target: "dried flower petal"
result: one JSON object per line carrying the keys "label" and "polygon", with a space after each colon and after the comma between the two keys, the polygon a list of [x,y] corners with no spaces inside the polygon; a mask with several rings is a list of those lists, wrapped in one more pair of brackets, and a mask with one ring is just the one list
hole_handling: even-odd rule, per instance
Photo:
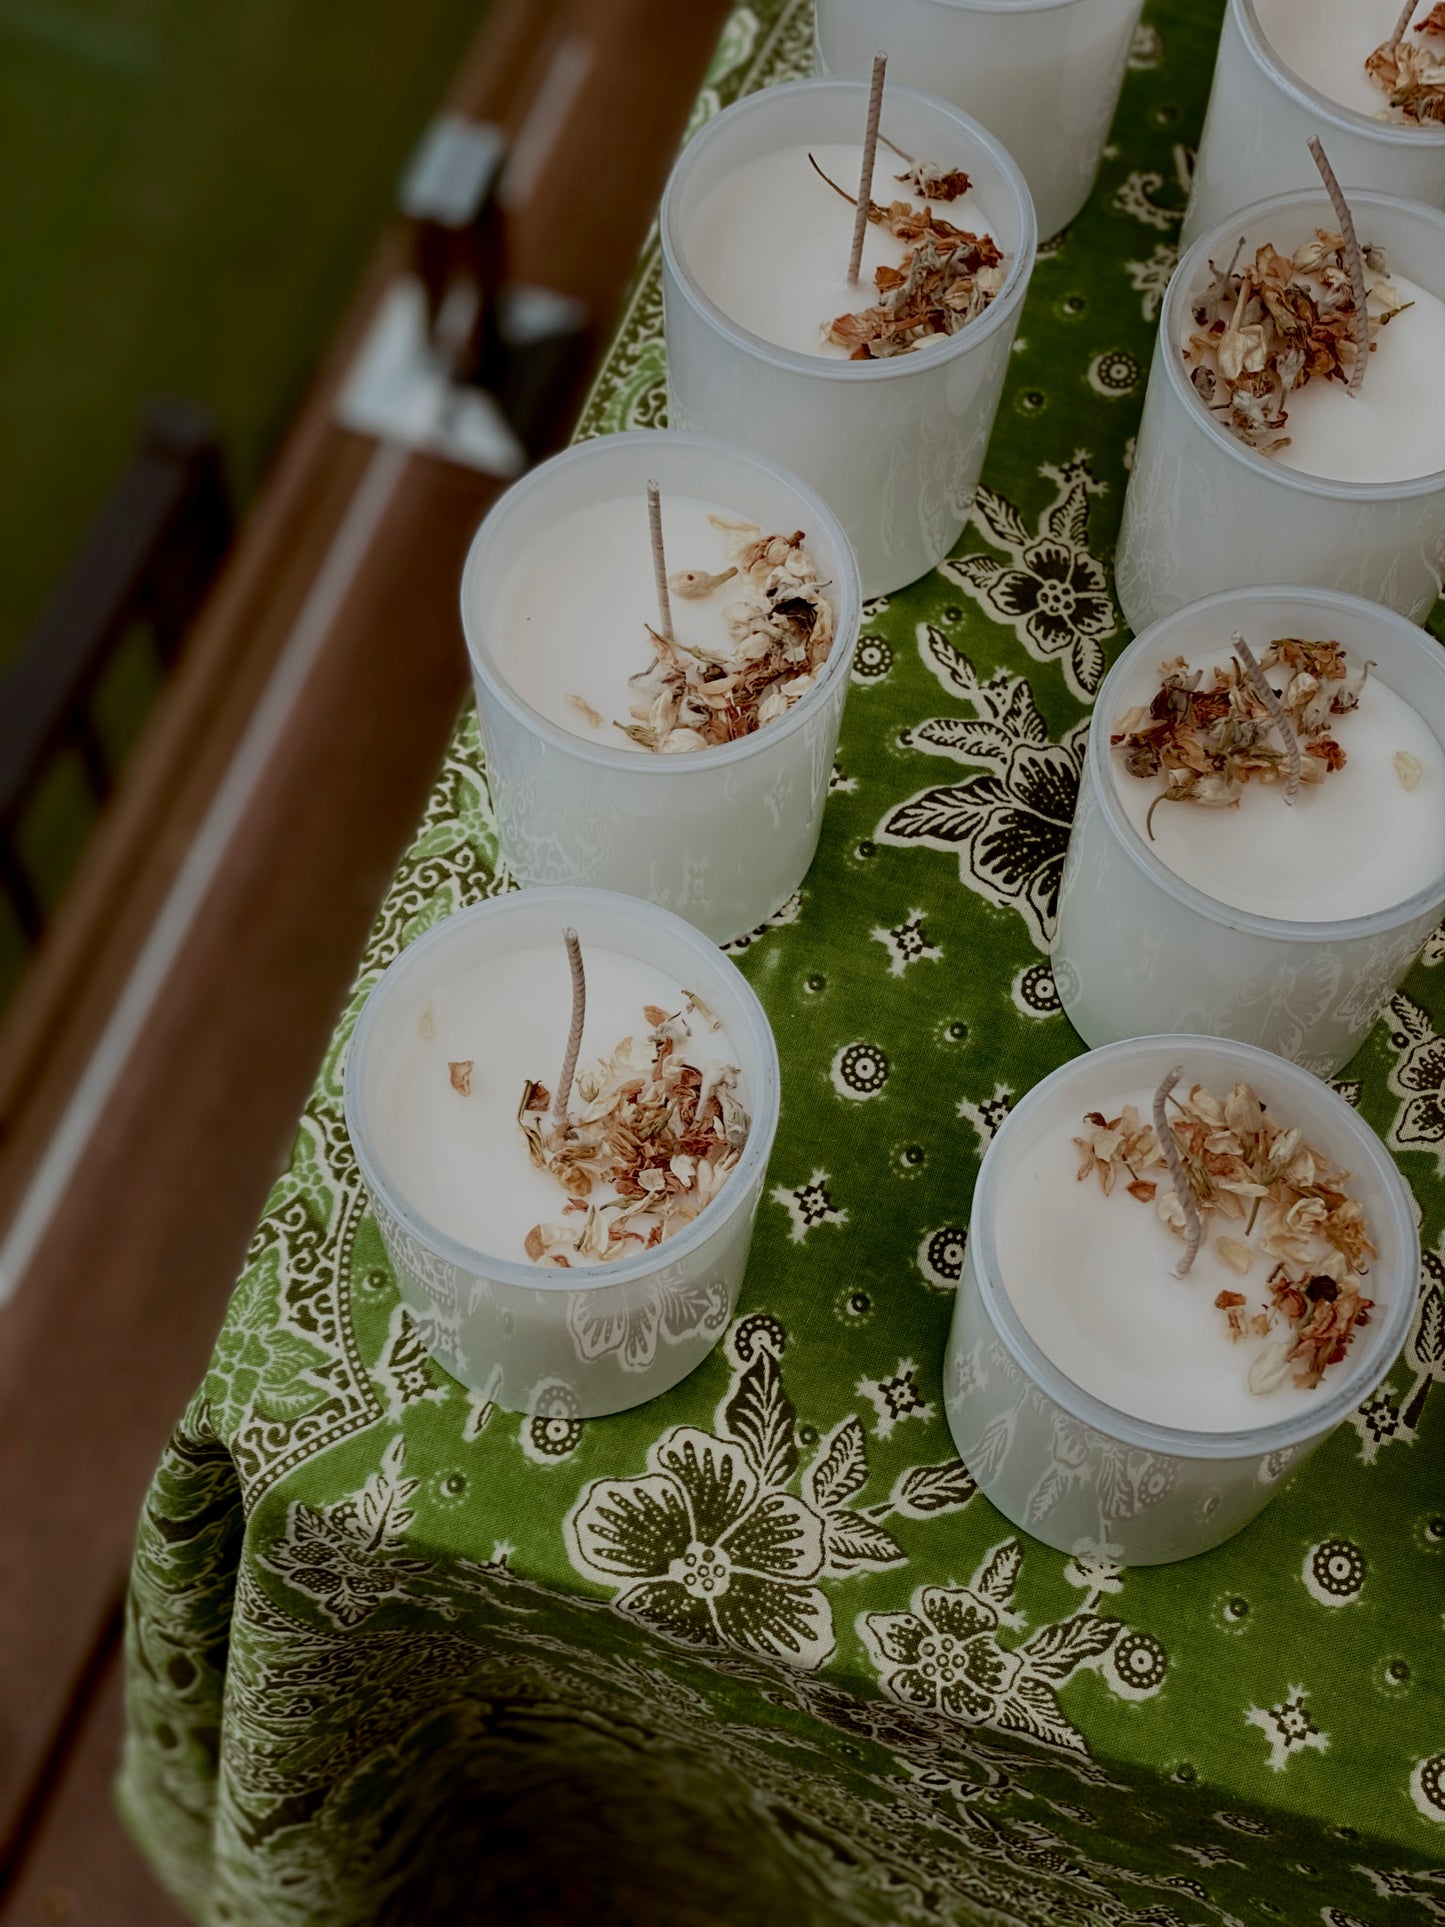
{"label": "dried flower petal", "polygon": [[[751,1122],[736,1094],[738,1067],[720,1060],[700,1069],[684,1054],[694,1038],[690,1017],[649,1004],[642,1010],[649,1034],[624,1038],[609,1058],[583,1068],[576,1074],[573,1101],[563,1122],[550,1116],[547,1089],[535,1080],[525,1085],[517,1121],[533,1165],[555,1177],[569,1200],[563,1220],[534,1226],[524,1242],[527,1255],[538,1264],[604,1263],[658,1244],[698,1216],[736,1168]],[[685,992],[685,1002],[710,1031],[719,1027],[699,998]],[[613,1195],[591,1201],[600,1188]]]}
{"label": "dried flower petal", "polygon": [[1423,764],[1412,754],[1405,751],[1399,751],[1394,754],[1393,765],[1401,785],[1409,792],[1416,789],[1423,775]]}
{"label": "dried flower petal", "polygon": [[[1127,773],[1142,780],[1164,779],[1145,822],[1152,838],[1154,811],[1160,803],[1186,802],[1209,808],[1234,807],[1250,781],[1280,785],[1287,795],[1291,769],[1287,743],[1282,748],[1274,714],[1261,690],[1274,688],[1263,675],[1258,682],[1235,654],[1226,666],[1214,667],[1207,687],[1202,674],[1177,657],[1161,665],[1161,686],[1148,706],[1136,705],[1121,717],[1110,741]],[[1333,733],[1340,717],[1358,705],[1358,688],[1349,681],[1346,655],[1338,641],[1308,642],[1290,637],[1272,642],[1259,668],[1292,670],[1285,694],[1275,699],[1302,751],[1300,776],[1307,783],[1319,782],[1346,765],[1346,752]]]}
{"label": "dried flower petal", "polygon": [[[885,207],[870,201],[867,218],[910,246],[897,267],[883,263],[874,272],[879,301],[865,310],[836,317],[822,328],[823,340],[848,349],[853,359],[886,359],[956,334],[986,309],[1004,285],[1003,256],[992,236],[970,233],[941,218],[927,202],[933,200],[951,201],[969,190],[969,177],[960,170],[941,171],[926,163],[916,163],[908,174],[899,177],[925,198],[923,208],[898,200]],[[847,200],[854,198],[830,182]]]}
{"label": "dried flower petal", "polygon": [[834,610],[805,545],[805,533],[763,534],[755,524],[713,515],[710,519],[724,534],[732,567],[717,576],[683,570],[669,580],[675,586],[681,577],[715,587],[740,577],[748,595],[722,610],[727,640],[709,648],[647,629],[653,661],[628,680],[634,701],[629,720],[614,725],[640,747],[655,753],[677,753],[725,744],[747,735],[779,717],[805,694],[830,654],[834,635]]}
{"label": "dried flower petal", "polygon": [[470,1095],[473,1066],[473,1060],[449,1061],[449,1078],[452,1089],[464,1096]]}
{"label": "dried flower petal", "polygon": [[[1237,255],[1222,271],[1212,264],[1213,278],[1193,302],[1193,327],[1181,350],[1190,380],[1207,407],[1238,437],[1266,454],[1287,446],[1288,398],[1316,378],[1350,383],[1356,360],[1356,296],[1352,291],[1344,236],[1323,228],[1289,258],[1268,244],[1257,249],[1253,260],[1240,265]],[[1388,263],[1379,248],[1364,248],[1366,325],[1373,337],[1404,305],[1388,278]]]}
{"label": "dried flower petal", "polygon": [[[1329,1366],[1344,1358],[1358,1328],[1368,1323],[1373,1304],[1361,1290],[1370,1263],[1376,1256],[1362,1204],[1345,1190],[1349,1174],[1334,1169],[1323,1153],[1269,1114],[1249,1086],[1238,1082],[1221,1101],[1200,1084],[1172,1100],[1176,1114],[1166,1119],[1185,1187],[1203,1223],[1214,1217],[1243,1224],[1243,1236],[1217,1235],[1213,1246],[1220,1259],[1243,1278],[1261,1251],[1274,1259],[1265,1306],[1251,1314],[1245,1294],[1228,1288],[1216,1294],[1232,1337],[1263,1336],[1282,1324],[1280,1340],[1250,1371],[1251,1390],[1266,1391],[1291,1376],[1302,1387],[1316,1386]],[[1152,1203],[1159,1220],[1187,1242],[1191,1230],[1177,1180],[1164,1184],[1169,1165],[1155,1128],[1143,1123],[1135,1106],[1125,1106],[1117,1119],[1093,1111],[1085,1116],[1085,1135],[1073,1140],[1083,1155],[1078,1178],[1094,1175],[1107,1196],[1125,1171],[1130,1181],[1120,1187],[1141,1202]]]}
{"label": "dried flower petal", "polygon": [[603,728],[604,718],[584,697],[572,691],[567,697],[568,706],[575,710],[593,729]]}
{"label": "dried flower petal", "polygon": [[698,570],[682,570],[669,573],[667,580],[670,592],[683,599],[704,599],[737,576],[739,570],[734,566],[720,573],[712,574]]}

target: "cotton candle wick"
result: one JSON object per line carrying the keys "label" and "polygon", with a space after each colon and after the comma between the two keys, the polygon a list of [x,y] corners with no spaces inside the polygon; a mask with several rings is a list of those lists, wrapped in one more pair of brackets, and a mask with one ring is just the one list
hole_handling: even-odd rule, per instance
{"label": "cotton candle wick", "polygon": [[658,483],[650,479],[647,484],[647,496],[651,544],[660,633],[668,643],[673,643],[674,637],[662,525],[660,491]]}
{"label": "cotton candle wick", "polygon": [[1398,46],[1410,25],[1419,0],[1408,0],[1388,43],[1392,49]]}
{"label": "cotton candle wick", "polygon": [[1249,645],[1238,631],[1233,633],[1232,645],[1253,689],[1268,711],[1283,741],[1289,765],[1289,774],[1286,785],[1285,801],[1292,805],[1298,794],[1301,782],[1301,759],[1297,734],[1290,718]]}
{"label": "cotton candle wick", "polygon": [[560,1126],[565,1124],[568,1104],[582,1039],[586,1010],[586,981],[580,943],[576,930],[568,927],[563,933],[571,974],[572,994],[572,1018],[564,1059],[552,1108],[554,1120]]}
{"label": "cotton candle wick", "polygon": [[887,62],[887,55],[880,53],[874,57],[860,179],[848,276],[849,285],[856,286],[859,281],[869,212]]}
{"label": "cotton candle wick", "polygon": [[1354,307],[1353,324],[1355,354],[1347,386],[1349,395],[1358,395],[1363,380],[1370,350],[1369,345],[1368,292],[1366,285],[1363,259],[1354,221],[1337,177],[1319,139],[1316,135],[1309,140],[1308,147],[1328,194],[1345,246],[1346,265],[1349,273]]}
{"label": "cotton candle wick", "polygon": [[1184,1256],[1176,1269],[1176,1276],[1182,1279],[1189,1274],[1202,1242],[1203,1230],[1198,1205],[1188,1181],[1166,1109],[1167,1100],[1183,1073],[1183,1066],[1176,1066],[1167,1073],[1156,1091],[1153,1103],[1153,1122],[1157,1140],[1186,1223],[1186,1247]]}

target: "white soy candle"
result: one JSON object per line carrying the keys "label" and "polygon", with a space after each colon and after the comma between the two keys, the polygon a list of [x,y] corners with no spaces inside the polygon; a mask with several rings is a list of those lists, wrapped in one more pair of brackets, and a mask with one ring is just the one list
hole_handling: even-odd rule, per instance
{"label": "white soy candle", "polygon": [[[1114,753],[1113,767],[1119,802],[1136,833],[1174,874],[1223,904],[1286,921],[1328,922],[1385,911],[1435,885],[1445,873],[1445,751],[1425,718],[1372,672],[1353,712],[1333,719],[1332,733],[1347,757],[1344,767],[1301,787],[1292,805],[1285,801],[1283,785],[1247,781],[1237,804],[1226,808],[1166,802],[1151,812],[1163,778],[1133,778]],[[1118,687],[1114,720],[1100,712],[1101,725],[1117,729],[1119,712],[1151,701],[1160,687],[1160,662],[1141,651],[1131,659],[1132,676]],[[1228,669],[1229,646],[1189,655],[1189,666],[1202,672],[1204,690],[1212,686],[1214,669]],[[1257,632],[1245,638],[1260,658],[1275,637]],[[1282,692],[1291,672],[1279,668],[1265,671],[1268,682]],[[1352,675],[1364,665],[1358,657],[1351,664]],[[1302,640],[1333,640],[1321,633]]]}
{"label": "white soy candle", "polygon": [[[1131,1105],[1146,1124],[1150,1120],[1155,1086],[1120,1089],[1116,1080],[1102,1079],[1095,1087],[1084,1073],[1069,1084],[1072,1095],[1042,1109],[1035,1134],[1000,1163],[994,1233],[999,1269],[1020,1322],[1034,1343],[1082,1390],[1120,1411],[1151,1423],[1197,1431],[1238,1432],[1311,1414],[1320,1402],[1320,1385],[1308,1390],[1288,1377],[1265,1397],[1250,1390],[1250,1377],[1277,1337],[1250,1331],[1235,1339],[1215,1300],[1221,1292],[1243,1294],[1251,1310],[1265,1303],[1264,1281],[1275,1261],[1259,1254],[1245,1277],[1218,1254],[1216,1235],[1240,1236],[1243,1226],[1209,1219],[1206,1235],[1185,1280],[1176,1275],[1185,1248],[1151,1204],[1132,1199],[1120,1185],[1107,1197],[1093,1175],[1077,1180],[1086,1109],[1115,1120]],[[1153,1170],[1162,1194],[1170,1189],[1168,1178]],[[1187,1061],[1180,1089],[1187,1092],[1191,1074]]]}
{"label": "white soy candle", "polygon": [[[780,460],[814,486],[838,515],[856,551],[865,595],[887,594],[935,566],[962,533],[991,430],[1036,246],[1033,208],[1018,168],[995,137],[942,102],[890,84],[884,97],[880,132],[899,150],[944,171],[962,169],[972,182],[970,195],[934,208],[956,227],[989,233],[1002,254],[1003,285],[988,306],[956,334],[883,359],[855,360],[821,337],[835,319],[876,305],[873,268],[901,260],[905,246],[870,224],[859,284],[846,282],[855,211],[808,166],[810,151],[850,196],[857,193],[868,89],[852,82],[812,81],[775,87],[742,99],[703,127],[686,147],[670,179],[661,214],[670,420],[679,427],[724,435]],[[893,178],[907,164],[880,140],[872,199],[923,205],[924,197]]]}
{"label": "white soy candle", "polygon": [[814,65],[818,75],[865,79],[875,51],[887,52],[893,79],[948,99],[994,133],[1018,162],[1034,201],[1041,235],[1054,236],[1080,212],[1090,193],[1118,98],[1142,0],[817,0]]}
{"label": "white soy candle", "polygon": [[[1366,61],[1393,33],[1401,10],[1397,0],[1254,0],[1257,20],[1271,47],[1299,79],[1341,106],[1372,119],[1383,119],[1388,109],[1388,97],[1366,71]],[[1422,18],[1428,11],[1428,0],[1420,0],[1415,13]]]}
{"label": "white soy candle", "polygon": [[[512,875],[523,885],[584,885],[619,890],[676,910],[717,942],[726,941],[766,921],[802,883],[816,848],[860,617],[860,590],[850,546],[835,516],[810,489],[764,458],[700,437],[648,430],[598,438],[545,462],[504,495],[477,532],[462,577],[462,608],[499,836]],[[832,611],[834,635],[829,655],[805,693],[782,715],[730,743],[669,754],[640,747],[619,728],[638,699],[627,680],[654,660],[646,625],[658,622],[645,490],[653,478],[659,483],[668,569],[721,572],[725,539],[709,518],[714,513],[755,522],[765,533],[801,534]],[[724,613],[739,597],[730,583],[706,599],[671,598],[675,634],[704,648],[727,640]]]}
{"label": "white soy candle", "polygon": [[1376,336],[1364,383],[1354,396],[1340,382],[1313,380],[1288,398],[1288,443],[1271,458],[1303,474],[1348,481],[1389,484],[1445,471],[1445,302],[1417,282],[1392,270],[1389,280],[1406,306]]}
{"label": "white soy candle", "polygon": [[[873,221],[866,228],[858,283],[849,283],[847,272],[855,211],[829,182],[857,193],[864,151],[860,141],[793,146],[750,158],[715,181],[702,197],[687,232],[688,261],[702,291],[739,325],[764,340],[797,353],[846,362],[850,350],[825,338],[825,330],[836,317],[871,307],[878,300],[874,274],[879,267],[898,269],[912,246]],[[987,198],[973,188],[951,200],[928,200],[897,178],[907,164],[879,143],[871,199],[884,205],[904,199],[968,233],[987,236],[994,231]],[[948,344],[939,339],[921,342],[910,354],[924,356]]]}
{"label": "white soy candle", "polygon": [[[435,989],[416,1006],[410,1035],[399,1017],[375,1066],[374,1153],[396,1187],[442,1234],[481,1253],[523,1262],[527,1234],[537,1225],[562,1219],[568,1199],[554,1176],[534,1165],[517,1122],[519,1099],[534,1078],[555,1092],[571,1010],[570,972],[561,938],[487,956],[468,969],[439,973]],[[578,1068],[609,1058],[625,1039],[647,1036],[646,1006],[687,1014],[690,986],[645,959],[594,944],[585,950],[586,1016]],[[681,1058],[699,1067],[737,1061],[725,1029],[696,1019]],[[603,1184],[589,1194],[589,1204],[605,1204],[618,1194]]]}
{"label": "white soy candle", "polygon": [[1336,220],[1320,187],[1255,205],[1199,238],[1178,266],[1166,295],[1125,507],[1116,563],[1116,583],[1125,618],[1135,632],[1221,587],[1292,580],[1366,596],[1420,621],[1436,602],[1445,566],[1445,365],[1437,359],[1445,339],[1445,216],[1435,209],[1352,189],[1349,200],[1360,239],[1384,250],[1395,287],[1408,286],[1417,302],[1377,333],[1361,391],[1354,399],[1336,382],[1314,380],[1287,398],[1289,447],[1268,454],[1247,444],[1211,412],[1191,382],[1181,346],[1192,330],[1195,304],[1242,240],[1241,261],[1267,243],[1289,255]]}
{"label": "white soy candle", "polygon": [[[1045,1080],[1014,1108],[989,1147],[978,1182],[945,1368],[945,1404],[955,1443],[986,1497],[1011,1521],[1057,1549],[1149,1565],[1188,1557],[1225,1541],[1258,1513],[1280,1483],[1379,1384],[1399,1354],[1413,1316],[1420,1254],[1408,1189],[1376,1136],[1342,1099],[1312,1076],[1265,1053],[1210,1037],[1141,1038],[1080,1057]],[[1275,1120],[1296,1127],[1348,1178],[1378,1252],[1364,1281],[1374,1306],[1344,1355],[1311,1390],[1286,1380],[1267,1394],[1249,1390],[1249,1371],[1268,1341],[1251,1333],[1235,1342],[1214,1300],[1221,1290],[1242,1291],[1253,1308],[1273,1261],[1259,1255],[1244,1278],[1212,1248],[1222,1220],[1207,1218],[1207,1242],[1186,1279],[1175,1276],[1185,1245],[1161,1225],[1154,1206],[1077,1178],[1086,1112],[1115,1118],[1131,1100],[1148,1118],[1154,1090],[1170,1069],[1183,1065],[1183,1090],[1198,1082],[1221,1099],[1236,1082],[1251,1086]]]}
{"label": "white soy candle", "polygon": [[[778,1075],[775,1045],[760,1004],[736,968],[689,925],[651,906],[603,892],[537,889],[462,911],[416,940],[372,987],[348,1053],[345,1078],[346,1123],[401,1290],[427,1345],[445,1369],[509,1410],[564,1410],[584,1417],[627,1408],[655,1396],[692,1370],[715,1344],[735,1305],[777,1117]],[[533,1226],[565,1221],[566,1191],[531,1161],[517,1118],[524,1089],[535,1078],[555,1093],[572,1014],[571,980],[562,939],[568,926],[579,934],[587,984],[587,1010],[579,1068],[609,1057],[626,1038],[648,1035],[645,1004],[687,1013],[690,991],[710,1014],[691,1012],[687,1062],[736,1067],[736,1092],[751,1122],[738,1164],[700,1214],[653,1247],[612,1261],[555,1268],[530,1262],[525,1243]],[[587,1202],[604,1205],[612,1194],[599,1186]]]}
{"label": "white soy candle", "polygon": [[[1353,598],[1300,587],[1226,591],[1170,616],[1132,642],[1111,671],[1097,699],[1058,907],[1052,965],[1063,1005],[1079,1035],[1095,1046],[1142,1034],[1186,1029],[1239,1039],[1288,1057],[1327,1077],[1348,1061],[1438,922],[1445,903],[1445,656],[1434,639],[1387,609]],[[1285,803],[1282,786],[1250,780],[1233,808],[1165,801],[1149,812],[1164,783],[1131,775],[1110,740],[1125,717],[1159,690],[1161,663],[1180,657],[1202,669],[1226,658],[1236,630],[1260,656],[1280,637],[1339,642],[1353,671],[1373,662],[1357,711],[1331,720],[1347,762]],[[1266,674],[1277,690],[1285,681],[1277,669]]]}
{"label": "white soy candle", "polygon": [[[523,545],[500,582],[491,616],[498,666],[517,696],[533,710],[573,735],[639,756],[654,754],[620,729],[637,699],[628,679],[649,667],[654,657],[645,629],[658,622],[646,495],[608,495],[541,528]],[[669,493],[662,507],[669,568],[721,573],[729,566],[724,532],[713,518],[747,521],[738,506]],[[670,598],[674,632],[681,646],[714,655],[733,647],[723,613],[740,595],[736,581],[703,599]]]}
{"label": "white soy candle", "polygon": [[1390,114],[1387,93],[1375,86],[1363,68],[1367,56],[1392,35],[1401,10],[1397,0],[1229,0],[1181,243],[1187,250],[1202,233],[1259,199],[1312,185],[1315,177],[1306,142],[1319,135],[1345,189],[1364,188],[1445,207],[1445,127],[1416,125]]}

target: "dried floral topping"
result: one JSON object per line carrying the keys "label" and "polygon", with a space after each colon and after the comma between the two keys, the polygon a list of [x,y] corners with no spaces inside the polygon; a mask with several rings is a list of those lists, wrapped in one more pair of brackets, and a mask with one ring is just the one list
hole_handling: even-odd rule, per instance
{"label": "dried floral topping", "polygon": [[568,705],[593,729],[600,729],[603,725],[603,718],[590,702],[575,692],[569,694],[567,698]]}
{"label": "dried floral topping", "polygon": [[643,749],[667,753],[706,748],[737,740],[777,719],[805,694],[829,656],[834,636],[834,611],[800,533],[767,536],[755,525],[713,516],[711,522],[723,532],[732,568],[714,577],[697,570],[676,572],[668,581],[712,584],[683,591],[695,600],[740,577],[746,593],[722,611],[730,642],[715,651],[647,629],[654,654],[652,664],[629,679],[632,720],[615,725]]}
{"label": "dried floral topping", "polygon": [[1389,103],[1380,118],[1396,118],[1419,125],[1445,122],[1445,0],[1433,6],[1420,21],[1409,24],[1416,7],[1409,6],[1395,35],[1371,53],[1364,63],[1367,75],[1386,95]]}
{"label": "dried floral topping", "polygon": [[1418,786],[1423,774],[1423,765],[1419,759],[1408,751],[1399,751],[1394,754],[1392,761],[1398,779],[1405,790],[1413,792]]}
{"label": "dried floral topping", "polygon": [[[533,1079],[524,1088],[517,1118],[533,1165],[555,1177],[568,1198],[559,1221],[535,1225],[527,1234],[524,1250],[535,1263],[561,1268],[609,1262],[655,1246],[696,1218],[715,1197],[738,1163],[751,1123],[737,1095],[738,1067],[716,1059],[699,1068],[683,1055],[699,1034],[717,1028],[717,1019],[689,993],[687,1011],[670,1014],[655,1006],[644,1007],[647,1035],[625,1038],[609,1058],[576,1071],[571,1112],[560,1121],[552,1114],[548,1089]],[[615,1193],[593,1204],[595,1192]]]}
{"label": "dried floral topping", "polygon": [[[874,274],[878,302],[860,311],[839,316],[821,330],[826,341],[849,350],[852,360],[883,359],[909,352],[924,342],[953,337],[984,311],[1001,290],[1006,277],[1001,252],[992,237],[963,230],[939,216],[926,200],[922,207],[898,199],[886,207],[870,199],[866,219],[909,245],[898,267],[880,263]],[[951,189],[948,194],[935,189],[935,197],[947,201],[968,190],[968,177],[957,171],[943,174],[926,163],[916,163],[906,179],[915,185],[925,179]],[[854,199],[830,180],[828,184],[850,201]]]}
{"label": "dried floral topping", "polygon": [[448,1069],[451,1088],[463,1096],[469,1096],[471,1092],[471,1083],[474,1060],[449,1061]]}
{"label": "dried floral topping", "polygon": [[715,574],[697,570],[681,570],[670,573],[666,578],[670,592],[684,600],[695,600],[708,598],[719,588],[738,575],[736,566]]}
{"label": "dried floral topping", "polygon": [[[1163,663],[1161,687],[1148,705],[1135,705],[1121,716],[1110,740],[1128,774],[1144,780],[1164,779],[1147,818],[1151,837],[1153,811],[1160,802],[1192,802],[1211,809],[1236,806],[1248,781],[1281,784],[1288,796],[1292,783],[1314,785],[1345,766],[1347,754],[1334,735],[1340,719],[1357,708],[1371,663],[1354,675],[1339,642],[1281,638],[1271,643],[1261,662],[1243,658],[1241,637],[1229,662],[1206,675],[1179,656]],[[1286,680],[1282,692],[1265,680],[1265,672],[1282,672]]]}
{"label": "dried floral topping", "polygon": [[[1238,437],[1266,454],[1289,446],[1287,397],[1317,378],[1350,384],[1356,356],[1356,307],[1345,235],[1319,228],[1314,241],[1303,244],[1291,258],[1265,244],[1243,268],[1237,258],[1222,270],[1214,268],[1212,281],[1193,303],[1193,329],[1182,349],[1191,382],[1203,401]],[[1363,249],[1369,330],[1373,337],[1407,306],[1388,279],[1387,260],[1380,249]]]}
{"label": "dried floral topping", "polygon": [[941,170],[928,162],[913,162],[909,169],[894,177],[926,201],[952,202],[966,194],[972,185],[970,176],[961,169]]}
{"label": "dried floral topping", "polygon": [[[1362,1291],[1370,1260],[1377,1256],[1361,1204],[1347,1193],[1348,1173],[1334,1169],[1325,1155],[1270,1117],[1250,1086],[1238,1082],[1222,1100],[1197,1083],[1185,1097],[1167,1097],[1166,1138],[1130,1104],[1113,1120],[1096,1111],[1085,1115],[1086,1134],[1073,1140],[1083,1155],[1078,1180],[1094,1175],[1107,1196],[1117,1188],[1154,1207],[1160,1219],[1189,1245],[1192,1212],[1207,1229],[1210,1221],[1233,1227],[1215,1239],[1215,1251],[1243,1280],[1258,1255],[1274,1261],[1253,1309],[1244,1289],[1223,1288],[1213,1299],[1233,1337],[1272,1338],[1249,1370],[1249,1389],[1263,1394],[1289,1377],[1304,1390],[1318,1385],[1328,1367],[1344,1359],[1357,1329],[1367,1324],[1374,1303]],[[1184,1190],[1164,1181],[1176,1159]]]}

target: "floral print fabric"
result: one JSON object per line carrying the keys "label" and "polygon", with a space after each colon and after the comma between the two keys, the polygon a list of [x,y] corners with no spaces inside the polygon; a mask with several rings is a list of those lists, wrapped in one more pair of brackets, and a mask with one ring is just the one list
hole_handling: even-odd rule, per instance
{"label": "floral print fabric", "polygon": [[[731,948],[771,1012],[784,1061],[784,1109],[740,1311],[706,1364],[665,1398],[614,1419],[580,1422],[562,1385],[529,1419],[497,1412],[441,1372],[397,1295],[340,1120],[344,1051],[364,997],[398,949],[455,908],[504,888],[474,722],[464,721],[379,920],[356,987],[257,1233],[209,1371],[159,1468],[141,1523],[129,1608],[125,1814],[163,1877],[200,1922],[269,1927],[455,1922],[492,1903],[510,1866],[540,1909],[556,1863],[625,1871],[637,1920],[1263,1927],[1281,1920],[1387,1924],[1445,1917],[1445,1416],[1445,943],[1433,944],[1340,1084],[1398,1154],[1422,1210],[1421,1311],[1399,1370],[1243,1536],[1185,1566],[1123,1572],[1105,1544],[1061,1557],[1009,1527],[978,1494],[943,1422],[939,1372],[979,1158],[1018,1095],[1080,1048],[1061,1013],[1046,954],[1091,697],[1124,640],[1108,569],[1158,306],[1169,271],[1222,8],[1177,0],[1148,9],[1098,191],[1074,228],[1042,249],[978,501],[958,553],[935,575],[867,608],[817,862],[797,898]],[[581,432],[658,424],[665,412],[656,248],[650,249]],[[810,65],[807,0],[751,0],[730,21],[697,113]]]}

